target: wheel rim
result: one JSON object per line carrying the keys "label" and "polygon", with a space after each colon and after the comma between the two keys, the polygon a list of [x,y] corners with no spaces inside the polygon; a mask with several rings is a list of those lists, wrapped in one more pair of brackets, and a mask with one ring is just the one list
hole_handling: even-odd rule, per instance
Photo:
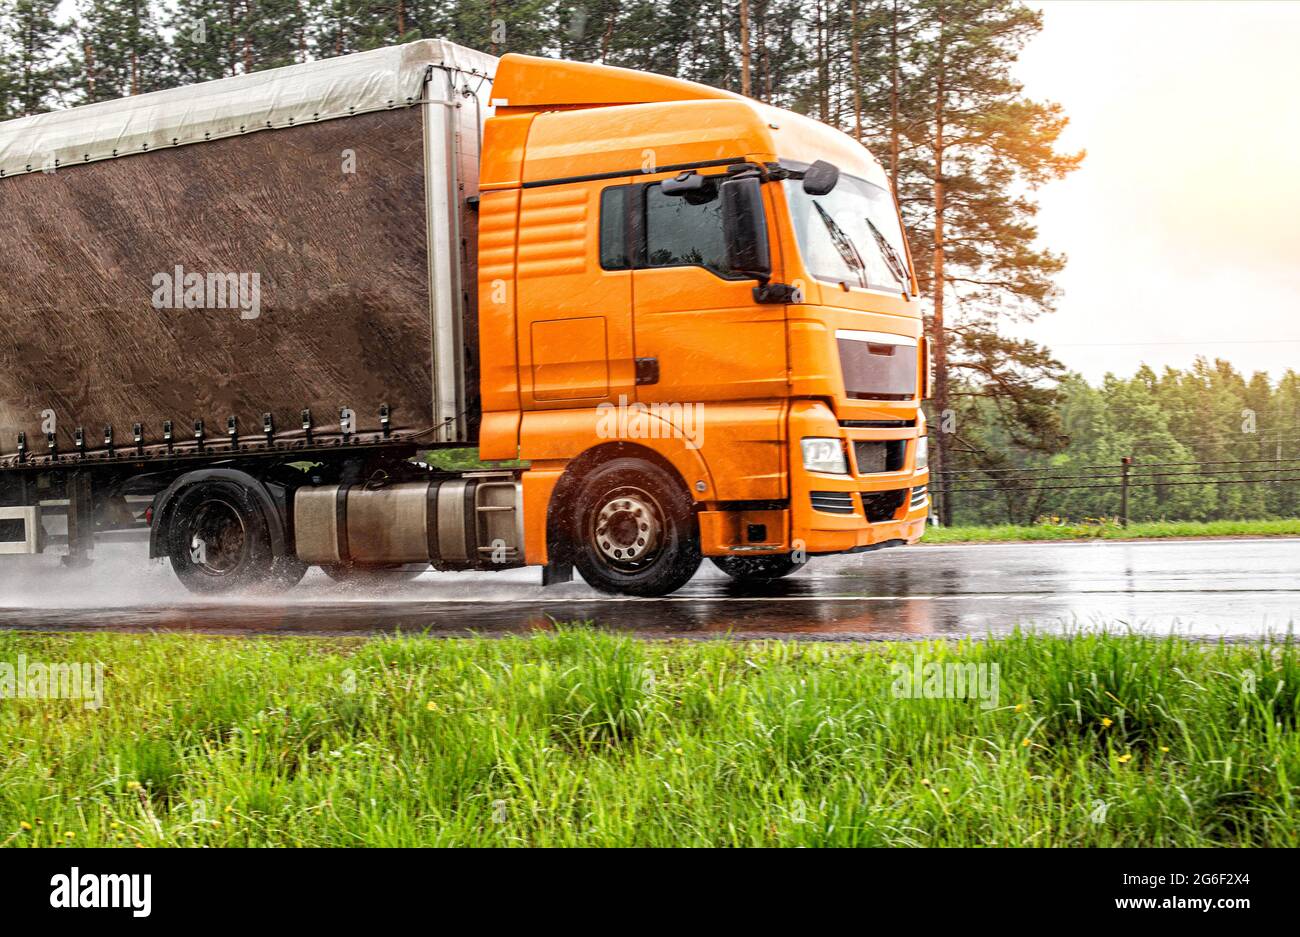
{"label": "wheel rim", "polygon": [[212,500],[202,503],[195,512],[190,526],[191,534],[189,541],[190,558],[195,567],[209,576],[227,576],[238,568],[243,558],[248,538],[241,514],[235,507],[222,500]]}
{"label": "wheel rim", "polygon": [[632,571],[644,568],[655,560],[663,547],[665,526],[663,512],[658,502],[641,488],[623,487],[611,492],[598,502],[600,506],[594,517],[590,533],[591,545],[607,564],[619,570]]}

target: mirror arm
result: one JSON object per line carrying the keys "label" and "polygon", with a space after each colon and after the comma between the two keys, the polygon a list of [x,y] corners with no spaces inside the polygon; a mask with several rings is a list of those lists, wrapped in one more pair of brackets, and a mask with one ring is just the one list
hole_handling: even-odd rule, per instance
{"label": "mirror arm", "polygon": [[799,303],[803,302],[803,293],[801,289],[793,285],[765,280],[752,289],[755,302],[762,304],[780,304]]}

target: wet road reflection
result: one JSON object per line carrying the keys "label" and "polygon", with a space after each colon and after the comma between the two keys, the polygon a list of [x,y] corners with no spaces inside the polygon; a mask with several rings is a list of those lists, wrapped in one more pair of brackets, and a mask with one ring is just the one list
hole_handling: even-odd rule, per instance
{"label": "wet road reflection", "polygon": [[790,579],[761,589],[740,589],[709,564],[678,594],[659,600],[610,598],[579,582],[543,589],[535,569],[495,574],[427,574],[410,583],[363,590],[333,583],[315,570],[291,593],[272,598],[216,602],[188,596],[163,564],[143,562],[125,546],[103,549],[89,571],[64,571],[52,557],[6,559],[0,597],[0,627],[40,630],[174,630],[232,634],[269,633],[321,634],[407,632],[452,635],[523,632],[565,621],[587,621],[651,637],[694,635],[872,637],[1000,632],[1019,626],[1052,630],[1103,626],[1200,635],[1247,636],[1285,631],[1300,615],[1300,539],[924,547],[818,560]]}

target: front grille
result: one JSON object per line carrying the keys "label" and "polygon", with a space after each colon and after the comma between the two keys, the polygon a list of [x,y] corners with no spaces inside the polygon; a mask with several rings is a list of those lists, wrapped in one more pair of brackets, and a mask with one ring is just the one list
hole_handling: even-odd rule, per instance
{"label": "front grille", "polygon": [[851,492],[825,491],[811,491],[811,503],[814,510],[835,514],[852,514],[856,511]]}
{"label": "front grille", "polygon": [[906,440],[888,440],[884,441],[854,441],[853,445],[858,475],[865,475],[886,472],[895,472],[903,469],[906,457]]}
{"label": "front grille", "polygon": [[909,508],[914,509],[920,507],[925,504],[928,496],[928,490],[926,486],[923,486],[912,489]]}
{"label": "front grille", "polygon": [[892,520],[908,498],[909,489],[897,489],[889,491],[869,491],[861,493],[864,511],[868,522],[877,523]]}
{"label": "front grille", "polygon": [[839,421],[840,426],[848,428],[868,428],[873,429],[906,428],[915,427],[916,419],[898,419],[896,420],[843,420]]}
{"label": "front grille", "polygon": [[[916,341],[898,335],[893,342],[858,340],[851,336],[865,333],[837,332],[837,344],[846,394],[850,399],[909,400],[915,396],[919,368]],[[910,342],[910,344],[898,344],[894,342]]]}

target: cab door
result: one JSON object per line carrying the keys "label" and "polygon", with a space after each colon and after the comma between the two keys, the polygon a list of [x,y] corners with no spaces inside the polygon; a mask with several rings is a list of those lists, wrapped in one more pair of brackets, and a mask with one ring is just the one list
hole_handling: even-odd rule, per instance
{"label": "cab door", "polygon": [[625,268],[608,269],[602,264],[600,222],[604,187],[588,181],[526,188],[522,191],[517,251],[518,327],[517,334],[522,402],[525,409],[593,407],[603,402],[631,398],[634,386],[633,340],[631,306],[631,272]]}
{"label": "cab door", "polygon": [[[784,406],[788,388],[788,360],[785,329],[786,306],[757,303],[752,292],[758,281],[728,272],[721,206],[715,183],[725,177],[719,174],[706,192],[690,197],[664,194],[660,182],[629,186],[630,248],[633,255],[633,319],[636,356],[642,368],[636,392],[638,402],[692,409],[703,431],[702,446],[722,490],[712,497],[738,500],[784,498]],[[775,250],[778,242],[771,229],[772,208],[768,202],[769,240]],[[773,268],[779,280],[779,257],[773,256]]]}

